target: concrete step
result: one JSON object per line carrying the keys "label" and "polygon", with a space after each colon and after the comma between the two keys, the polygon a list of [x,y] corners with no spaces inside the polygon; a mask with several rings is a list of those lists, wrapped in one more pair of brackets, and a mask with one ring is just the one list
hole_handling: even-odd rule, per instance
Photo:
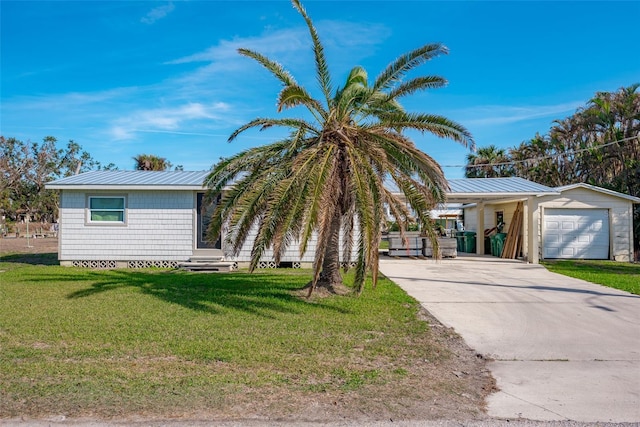
{"label": "concrete step", "polygon": [[190,271],[215,272],[229,272],[233,270],[234,262],[217,261],[213,261],[209,262],[201,261],[195,262],[190,261],[178,264],[180,268]]}
{"label": "concrete step", "polygon": [[191,256],[189,260],[191,262],[223,262],[224,260],[224,256],[220,255],[200,255],[196,256]]}

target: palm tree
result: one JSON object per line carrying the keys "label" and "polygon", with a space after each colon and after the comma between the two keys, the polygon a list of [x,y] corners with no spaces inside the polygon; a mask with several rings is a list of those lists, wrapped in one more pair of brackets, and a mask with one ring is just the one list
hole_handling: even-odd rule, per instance
{"label": "palm tree", "polygon": [[150,154],[140,154],[132,158],[135,162],[135,166],[136,170],[151,171],[165,171],[171,168],[172,164],[165,158]]}
{"label": "palm tree", "polygon": [[[464,127],[441,116],[405,112],[398,99],[416,92],[445,85],[447,80],[437,76],[426,76],[403,80],[406,73],[439,55],[448,53],[446,47],[439,44],[428,44],[403,55],[393,62],[369,85],[367,72],[361,67],[353,67],[343,86],[334,89],[322,45],[313,23],[298,0],[291,1],[306,23],[312,40],[317,80],[322,94],[321,100],[315,99],[278,63],[249,49],[239,49],[239,53],[255,60],[273,74],[284,85],[277,99],[278,112],[291,107],[304,106],[313,120],[298,118],[257,118],[240,127],[229,138],[229,142],[248,129],[278,126],[289,130],[288,136],[271,144],[246,150],[216,164],[206,181],[211,199],[221,196],[209,228],[209,238],[217,239],[225,225],[228,229],[226,240],[237,254],[252,229],[257,231],[252,250],[250,268],[255,269],[266,249],[273,248],[277,262],[288,245],[297,239],[303,254],[315,235],[316,241],[313,278],[309,284],[309,296],[318,286],[335,293],[342,287],[340,242],[342,234],[342,260],[350,260],[353,249],[356,254],[355,291],[361,292],[367,272],[371,271],[374,287],[378,276],[378,246],[385,217],[385,204],[403,229],[412,218],[407,203],[419,221],[426,223],[431,206],[444,200],[447,184],[441,168],[431,157],[419,150],[403,132],[409,130],[427,132],[468,145],[474,144],[471,135]],[[388,186],[391,181],[405,195],[404,200],[394,195]]]}
{"label": "palm tree", "polygon": [[505,149],[499,148],[494,145],[478,148],[477,153],[471,153],[467,155],[467,165],[465,169],[465,177],[470,178],[489,178],[511,176],[514,174],[513,169],[508,163],[510,159]]}

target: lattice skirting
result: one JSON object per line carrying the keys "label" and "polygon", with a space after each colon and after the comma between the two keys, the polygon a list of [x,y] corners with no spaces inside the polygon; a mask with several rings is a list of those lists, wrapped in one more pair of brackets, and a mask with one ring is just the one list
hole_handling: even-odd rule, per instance
{"label": "lattice skirting", "polygon": [[342,263],[341,264],[341,268],[345,268],[347,265],[350,268],[355,268],[355,267],[357,263],[355,262],[347,262],[349,263],[344,262]]}
{"label": "lattice skirting", "polygon": [[129,268],[177,268],[180,262],[176,261],[129,261],[127,264],[128,269]]}
{"label": "lattice skirting", "polygon": [[[302,261],[286,262],[281,262],[280,264],[276,264],[274,261],[260,261],[258,264],[258,268],[263,269],[286,268],[290,268],[299,269],[302,265]],[[237,262],[235,267],[237,269]]]}
{"label": "lattice skirting", "polygon": [[121,262],[110,260],[77,260],[70,263],[74,267],[94,269],[105,269],[128,268],[136,269],[149,268],[157,268],[170,269],[177,268],[180,262],[176,261],[144,261],[140,260],[136,261],[127,261]]}
{"label": "lattice skirting", "polygon": [[258,268],[263,269],[271,268],[272,269],[277,267],[277,264],[273,261],[260,261],[258,264]]}
{"label": "lattice skirting", "polygon": [[113,269],[117,267],[116,261],[86,260],[81,260],[79,261],[72,261],[72,266],[75,267],[95,269]]}

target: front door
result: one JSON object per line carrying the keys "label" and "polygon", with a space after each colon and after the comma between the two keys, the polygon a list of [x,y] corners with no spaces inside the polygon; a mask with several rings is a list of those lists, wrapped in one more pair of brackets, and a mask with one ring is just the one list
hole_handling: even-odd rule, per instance
{"label": "front door", "polygon": [[207,241],[206,236],[207,231],[215,205],[214,203],[208,204],[206,202],[205,193],[197,193],[197,240],[196,249],[221,249],[221,242],[220,238],[214,243]]}

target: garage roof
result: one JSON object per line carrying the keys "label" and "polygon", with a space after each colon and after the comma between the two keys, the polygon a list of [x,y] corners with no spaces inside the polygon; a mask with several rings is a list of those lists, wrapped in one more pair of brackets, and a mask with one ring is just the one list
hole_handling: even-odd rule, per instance
{"label": "garage roof", "polygon": [[554,188],[556,191],[561,192],[577,188],[583,188],[621,198],[628,200],[635,204],[640,204],[640,198],[622,193],[612,190],[583,183],[578,183]]}

